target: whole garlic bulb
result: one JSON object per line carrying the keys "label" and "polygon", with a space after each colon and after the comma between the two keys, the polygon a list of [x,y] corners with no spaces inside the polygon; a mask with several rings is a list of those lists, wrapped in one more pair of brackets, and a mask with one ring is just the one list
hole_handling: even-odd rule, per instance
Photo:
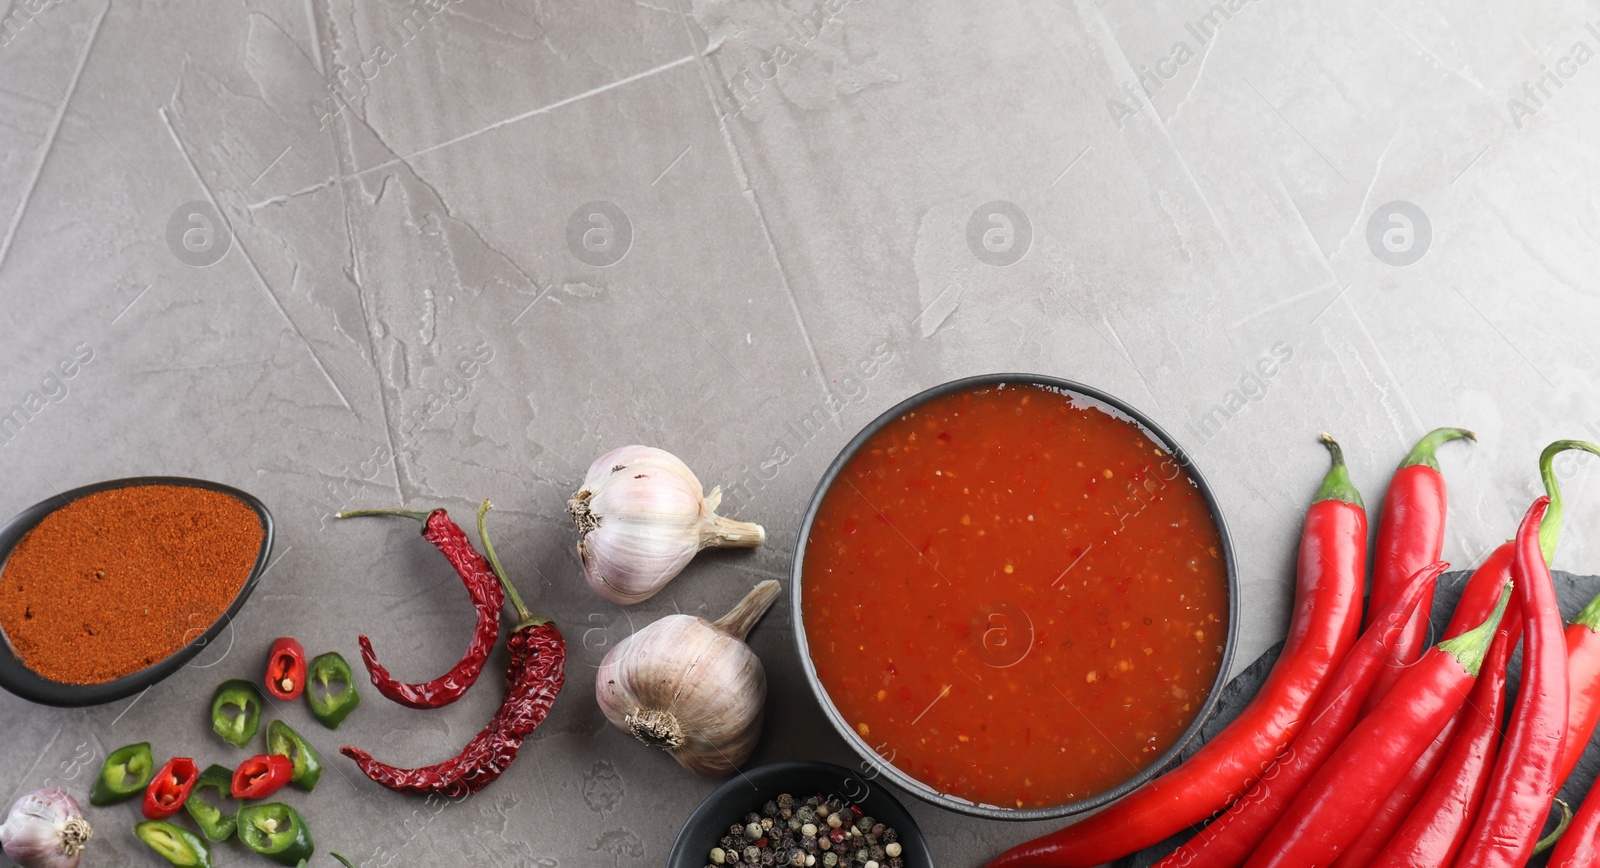
{"label": "whole garlic bulb", "polygon": [[75,799],[59,789],[47,788],[26,793],[17,799],[0,825],[0,849],[21,868],[77,868],[83,852],[92,835],[92,831]]}
{"label": "whole garlic bulb", "polygon": [[732,611],[714,623],[698,617],[676,613],[655,621],[622,641],[607,654],[596,676],[596,699],[610,723],[645,743],[663,748],[685,768],[707,777],[731,774],[752,755],[761,731],[767,680],[759,658],[743,639],[779,595],[779,582],[768,580],[757,585]]}
{"label": "whole garlic bulb", "polygon": [[568,510],[579,532],[578,549],[589,585],[604,598],[623,605],[646,601],[675,577],[701,549],[708,547],[756,547],[765,541],[765,530],[759,525],[727,519],[715,514],[721,498],[720,487],[705,497],[701,483],[684,462],[664,450],[635,445],[615,449],[598,458],[589,469],[582,487],[569,501]]}

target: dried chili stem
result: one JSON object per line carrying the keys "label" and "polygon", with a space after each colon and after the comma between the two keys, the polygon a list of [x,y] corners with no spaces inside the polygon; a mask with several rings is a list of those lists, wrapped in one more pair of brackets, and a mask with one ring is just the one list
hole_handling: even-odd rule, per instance
{"label": "dried chili stem", "polygon": [[514,630],[521,630],[527,627],[549,623],[551,619],[532,614],[522,601],[517,591],[508,578],[497,555],[487,530],[486,516],[492,505],[491,500],[485,499],[478,509],[478,530],[486,555],[494,572],[504,588],[507,598],[517,612],[518,622]]}

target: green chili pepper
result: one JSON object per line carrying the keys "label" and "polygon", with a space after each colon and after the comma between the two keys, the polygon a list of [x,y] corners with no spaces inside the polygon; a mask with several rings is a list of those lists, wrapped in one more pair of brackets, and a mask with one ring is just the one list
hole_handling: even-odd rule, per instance
{"label": "green chili pepper", "polygon": [[214,695],[212,705],[212,723],[214,731],[227,742],[235,746],[244,746],[257,732],[264,703],[261,693],[252,682],[242,679],[231,679],[220,684]]}
{"label": "green chili pepper", "polygon": [[[349,664],[336,652],[328,652],[315,657],[309,667],[307,696],[313,714],[319,722],[331,729],[336,729],[361,702]],[[343,689],[336,692],[330,690],[330,685],[343,684]]]}
{"label": "green chili pepper", "polygon": [[272,720],[267,729],[267,744],[269,753],[282,755],[289,758],[293,765],[291,783],[307,792],[313,790],[322,772],[322,764],[319,754],[305,739],[282,720]]}
{"label": "green chili pepper", "polygon": [[155,771],[151,746],[147,741],[120,747],[108,755],[91,787],[90,804],[96,806],[105,806],[126,800],[140,794],[150,782]]}
{"label": "green chili pepper", "polygon": [[350,862],[348,858],[335,851],[329,851],[329,855],[334,858],[346,868],[354,868],[354,865]]}
{"label": "green chili pepper", "polygon": [[136,836],[170,864],[182,868],[212,868],[212,861],[208,845],[199,837],[185,829],[164,821],[143,821],[132,827]]}
{"label": "green chili pepper", "polygon": [[[226,840],[235,833],[239,802],[231,798],[231,784],[232,772],[227,768],[218,764],[212,764],[200,774],[185,803],[186,808],[206,838],[212,841]],[[209,789],[217,790],[217,802],[210,801],[202,794]]]}
{"label": "green chili pepper", "polygon": [[241,841],[252,851],[269,857],[283,865],[293,866],[312,855],[315,848],[312,836],[302,817],[294,808],[282,803],[267,803],[244,807],[239,811],[237,832]]}

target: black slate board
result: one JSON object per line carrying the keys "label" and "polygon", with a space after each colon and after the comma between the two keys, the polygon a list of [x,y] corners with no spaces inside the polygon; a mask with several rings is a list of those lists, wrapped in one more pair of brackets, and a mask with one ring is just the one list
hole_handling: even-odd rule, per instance
{"label": "black slate board", "polygon": [[[1225,687],[1216,711],[1203,727],[1200,740],[1181,755],[1184,760],[1236,717],[1261,686],[1276,661],[1282,646],[1281,642],[1267,651]],[[1569,620],[1600,591],[1600,577],[1582,577],[1556,571],[1553,577],[1563,616]],[[1470,572],[1449,572],[1440,578],[1431,617],[1434,637],[1441,637]],[[1561,792],[1561,797],[1576,809],[1600,773],[1600,745],[1593,742]],[[1193,834],[1187,832],[1111,864],[1118,868],[1146,868],[1174,850]],[[1511,660],[1508,690],[1514,691],[1520,670],[1521,650]],[[1536,866],[1544,866],[1546,859],[1540,855],[1529,864]],[[1546,830],[1553,828],[1557,818],[1552,816]]]}

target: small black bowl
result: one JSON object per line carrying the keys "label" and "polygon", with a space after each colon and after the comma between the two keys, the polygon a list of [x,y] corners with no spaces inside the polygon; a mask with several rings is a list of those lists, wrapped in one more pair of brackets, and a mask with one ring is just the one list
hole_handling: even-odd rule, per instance
{"label": "small black bowl", "polygon": [[[1171,436],[1142,412],[1108,393],[1066,379],[1027,373],[996,373],[948,381],[901,401],[868,424],[843,448],[819,481],[802,519],[792,560],[790,593],[798,654],[809,686],[835,730],[863,760],[897,786],[930,803],[965,814],[991,819],[1021,821],[1062,818],[1087,812],[1127,795],[1167,767],[1199,733],[1215,709],[1230,675],[1239,625],[1239,582],[1231,538],[1218,501],[1189,454]],[[1202,496],[1218,530],[1227,577],[1229,597],[1227,634],[1216,680],[1208,696],[1180,737],[1163,754],[1115,787],[1088,798],[1069,803],[1038,808],[1016,809],[977,803],[936,790],[893,765],[874,750],[837,709],[820,680],[810,654],[803,616],[803,590],[804,558],[813,523],[824,496],[861,446],[888,424],[930,400],[966,390],[997,385],[1036,385],[1062,392],[1083,403],[1132,422],[1183,466]]]}
{"label": "small black bowl", "polygon": [[849,804],[860,804],[865,814],[896,830],[906,868],[932,868],[933,863],[924,838],[913,818],[880,780],[870,780],[845,767],[818,761],[784,761],[761,766],[744,772],[726,782],[700,803],[682,826],[667,861],[668,868],[702,868],[710,862],[709,853],[727,833],[728,827],[753,811],[760,813],[760,805],[785,793],[802,800],[813,795],[836,796]]}
{"label": "small black bowl", "polygon": [[159,485],[198,488],[226,494],[248,505],[260,519],[263,534],[260,549],[250,575],[224,613],[197,638],[171,655],[143,669],[112,681],[87,685],[62,683],[44,677],[27,668],[14,653],[0,629],[0,640],[4,640],[4,648],[0,650],[0,686],[18,696],[39,704],[67,707],[98,705],[133,695],[171,675],[211,643],[232,620],[251,593],[268,564],[274,537],[274,526],[271,514],[260,500],[243,491],[210,481],[176,477],[138,477],[101,482],[71,490],[27,508],[0,528],[0,574],[5,561],[22,538],[48,515],[76,500],[104,491],[132,487]]}

